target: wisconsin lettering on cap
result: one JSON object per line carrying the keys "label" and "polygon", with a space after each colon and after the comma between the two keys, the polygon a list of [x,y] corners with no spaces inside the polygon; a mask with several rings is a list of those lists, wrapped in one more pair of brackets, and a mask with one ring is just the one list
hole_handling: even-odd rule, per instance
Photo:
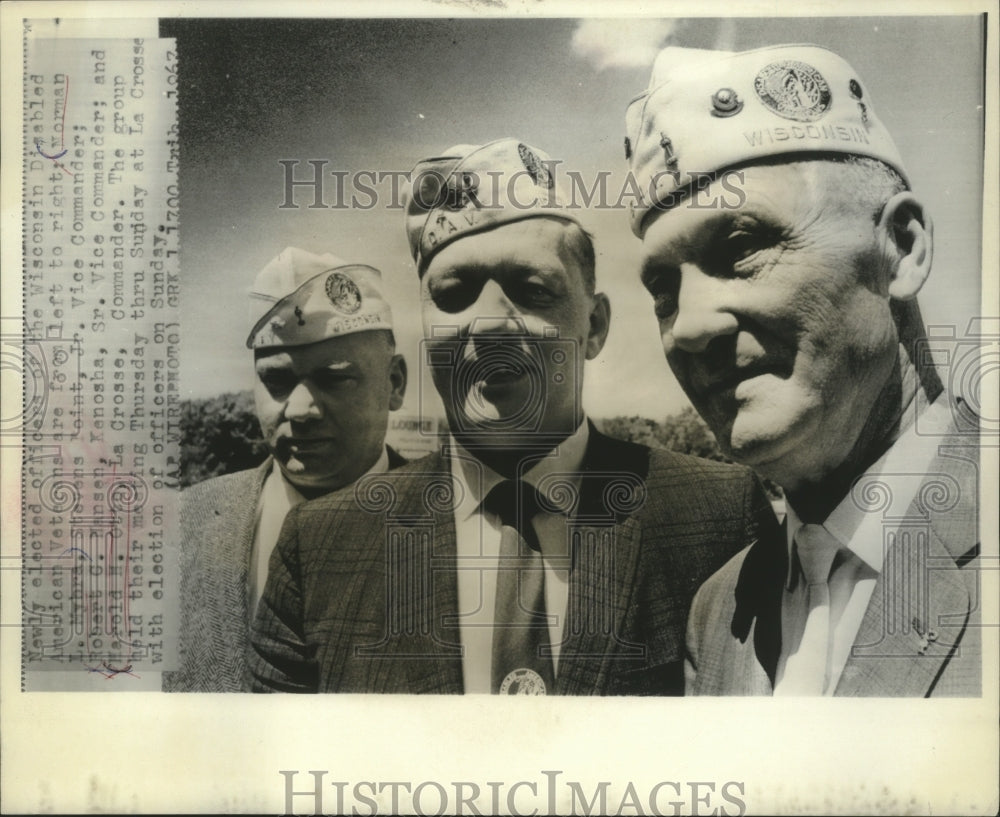
{"label": "wisconsin lettering on cap", "polygon": [[641,238],[644,219],[652,209],[669,209],[681,200],[680,194],[709,175],[766,158],[797,153],[832,153],[864,156],[882,160],[909,181],[899,153],[888,131],[875,114],[859,74],[840,56],[821,46],[793,44],[736,52],[671,47],[662,50],[655,61],[648,89],[633,99],[626,111],[626,159],[644,198],[629,211],[632,231]]}

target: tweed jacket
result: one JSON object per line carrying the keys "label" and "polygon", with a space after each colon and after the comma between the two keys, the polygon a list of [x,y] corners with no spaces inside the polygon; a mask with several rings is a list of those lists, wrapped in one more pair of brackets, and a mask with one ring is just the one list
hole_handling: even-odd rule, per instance
{"label": "tweed jacket", "polygon": [[[265,480],[273,465],[273,458],[269,457],[259,467],[207,480],[183,491],[181,497],[181,628],[179,640],[179,670],[165,673],[162,686],[165,691],[230,692],[248,691],[246,659],[249,648],[250,622],[249,575],[258,504]],[[390,447],[388,451],[390,469],[406,461]]]}
{"label": "tweed jacket", "polygon": [[[255,620],[251,663],[254,689],[310,692],[463,693],[456,567],[457,550],[449,461],[435,454],[374,480],[360,480],[355,491],[341,491],[299,506],[290,513],[270,564],[268,582]],[[746,469],[613,440],[592,429],[582,466],[578,511],[569,526],[572,544],[567,613],[555,692],[559,694],[681,694],[683,687],[683,634],[690,601],[699,584],[740,548],[778,526],[758,480]]]}
{"label": "tweed jacket", "polygon": [[[941,440],[936,457],[925,474],[912,475],[921,482],[908,508],[893,508],[891,494],[875,482],[866,490],[884,520],[886,557],[850,655],[834,692],[835,696],[908,697],[981,695],[981,643],[979,586],[978,489],[978,436],[956,433],[954,426]],[[761,540],[740,553],[704,584],[693,602],[688,629],[687,688],[690,695],[771,695],[780,651],[781,598],[789,559],[784,534],[773,540]]]}

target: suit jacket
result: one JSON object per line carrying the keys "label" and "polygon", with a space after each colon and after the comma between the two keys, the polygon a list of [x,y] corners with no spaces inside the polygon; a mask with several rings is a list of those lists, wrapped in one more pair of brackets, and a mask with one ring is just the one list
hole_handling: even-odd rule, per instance
{"label": "suit jacket", "polygon": [[[254,626],[253,687],[260,690],[401,693],[463,693],[456,568],[456,540],[450,465],[442,455],[432,455],[374,480],[359,481],[356,491],[343,491],[297,506],[289,515],[269,567],[269,577]],[[683,687],[683,634],[689,602],[700,583],[764,528],[777,526],[758,480],[746,469],[613,440],[592,429],[583,463],[577,516],[572,523],[573,540],[566,622],[555,692],[559,694],[681,694]]]}
{"label": "suit jacket", "polygon": [[[885,561],[849,657],[834,693],[838,696],[907,697],[944,696],[977,696],[981,694],[981,635],[979,587],[978,488],[978,437],[951,431],[942,440],[936,457],[925,475],[912,475],[921,482],[908,509],[894,508],[887,487],[873,480],[865,495],[883,515],[888,544]],[[789,560],[784,532],[776,540],[760,541],[740,553],[705,583],[693,601],[688,630],[687,692],[698,695],[771,695],[780,651],[781,598]]]}
{"label": "suit jacket", "polygon": [[[250,643],[251,605],[249,597],[249,571],[256,524],[257,508],[264,482],[274,462],[269,456],[259,467],[207,480],[183,491],[181,499],[181,629],[179,641],[179,670],[163,674],[164,691],[230,692],[249,691],[246,661]],[[389,468],[397,467],[407,461],[389,447]]]}

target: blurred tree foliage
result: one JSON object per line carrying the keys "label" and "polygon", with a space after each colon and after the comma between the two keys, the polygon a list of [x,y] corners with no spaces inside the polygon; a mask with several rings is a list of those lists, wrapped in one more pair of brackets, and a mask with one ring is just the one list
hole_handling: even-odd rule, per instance
{"label": "blurred tree foliage", "polygon": [[[205,399],[181,401],[181,486],[185,487],[212,477],[254,467],[265,459],[267,452],[255,414],[252,392],[242,391]],[[661,422],[640,416],[618,416],[598,421],[599,428],[608,436],[653,447],[664,448],[713,460],[726,461],[713,435],[693,408],[688,407]],[[764,484],[772,500],[782,497],[780,488],[765,480]]]}
{"label": "blurred tree foliage", "polygon": [[254,467],[266,458],[267,452],[256,416],[251,391],[242,391],[205,399],[181,401],[181,486],[186,487],[209,478]]}
{"label": "blurred tree foliage", "polygon": [[663,448],[718,461],[726,461],[714,437],[704,422],[692,407],[687,407],[680,412],[667,418],[662,422],[638,416],[619,416],[604,420],[599,423],[604,433],[614,438],[638,443],[652,447]]}
{"label": "blurred tree foliage", "polygon": [[[662,423],[639,416],[619,416],[604,420],[599,423],[602,431],[610,437],[638,443],[652,447],[659,447],[716,461],[731,462],[721,451],[714,436],[692,406],[688,406],[678,413],[667,417]],[[767,479],[761,479],[770,500],[777,500],[783,497],[781,488]]]}

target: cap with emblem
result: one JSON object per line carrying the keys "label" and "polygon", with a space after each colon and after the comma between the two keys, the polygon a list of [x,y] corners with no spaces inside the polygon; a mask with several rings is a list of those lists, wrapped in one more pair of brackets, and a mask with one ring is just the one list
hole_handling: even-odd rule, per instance
{"label": "cap with emblem", "polygon": [[421,275],[432,256],[444,246],[459,238],[495,227],[501,224],[533,217],[550,217],[580,222],[568,205],[569,199],[556,182],[555,168],[559,163],[541,151],[510,137],[481,145],[456,145],[439,156],[423,160],[416,165],[411,174],[411,185],[404,196],[405,225],[411,251]]}
{"label": "cap with emblem", "polygon": [[845,60],[827,49],[813,45],[782,45],[738,53],[674,47],[663,49],[655,61],[648,90],[633,99],[627,109],[625,151],[629,166],[645,198],[630,205],[632,231],[641,237],[644,217],[654,208],[662,211],[678,204],[695,183],[726,169],[751,164],[760,159],[800,153],[830,153],[866,156],[883,161],[908,179],[899,153],[883,123],[876,116],[861,78]]}
{"label": "cap with emblem", "polygon": [[268,263],[257,276],[250,292],[250,320],[252,328],[246,342],[248,348],[300,346],[355,332],[393,328],[391,309],[382,292],[381,273],[370,266],[347,263],[329,254],[317,255],[289,246]]}

